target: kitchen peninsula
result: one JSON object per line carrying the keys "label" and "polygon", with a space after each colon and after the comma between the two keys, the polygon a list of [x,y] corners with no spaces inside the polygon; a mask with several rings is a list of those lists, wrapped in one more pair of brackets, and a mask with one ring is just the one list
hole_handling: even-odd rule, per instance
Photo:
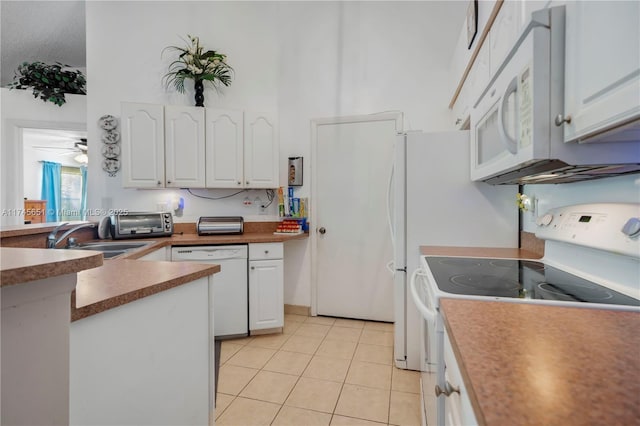
{"label": "kitchen peninsula", "polygon": [[[213,315],[209,280],[221,269],[218,265],[167,261],[170,246],[267,243],[307,238],[309,234],[291,235],[273,235],[274,223],[246,224],[243,235],[197,236],[194,224],[177,224],[173,237],[146,239],[147,245],[103,262],[102,255],[92,251],[34,249],[44,246],[47,235],[58,223],[6,227],[0,230],[0,240],[3,247],[3,287],[18,274],[4,271],[8,253],[20,253],[19,257],[26,260],[43,256],[58,259],[76,256],[96,260],[85,268],[74,270],[73,283],[62,303],[66,309],[66,375],[69,391],[65,396],[67,411],[63,423],[82,424],[101,422],[112,424],[151,422],[155,423],[206,424],[213,412],[214,389]],[[79,243],[95,240],[95,229],[82,229],[73,235]],[[26,279],[35,279],[31,276],[38,271],[37,279],[45,277],[55,269],[43,267],[39,269],[29,269],[31,275],[21,275]],[[51,421],[29,418],[27,422],[45,424]],[[11,405],[3,391],[3,408]],[[62,227],[62,231],[82,223],[75,222]],[[15,361],[29,368],[21,357]],[[20,401],[31,400],[23,396]],[[5,335],[3,322],[3,344]]]}
{"label": "kitchen peninsula", "polygon": [[[134,260],[114,260],[104,263],[102,254],[91,251],[54,250],[27,248],[1,248],[2,306],[2,424],[83,424],[107,419],[110,424],[148,420],[150,413],[156,413],[154,419],[170,419],[185,424],[206,424],[213,409],[213,337],[210,333],[209,281],[220,269],[218,265],[178,264],[167,262],[138,262]],[[113,410],[113,403],[121,403],[121,409]],[[41,408],[33,411],[33,403]]]}

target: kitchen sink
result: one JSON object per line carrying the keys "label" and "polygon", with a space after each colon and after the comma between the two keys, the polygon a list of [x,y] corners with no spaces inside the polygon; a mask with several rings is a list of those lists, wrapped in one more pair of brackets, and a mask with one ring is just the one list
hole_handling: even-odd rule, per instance
{"label": "kitchen sink", "polygon": [[102,252],[105,259],[111,258],[125,253],[129,251],[141,248],[153,243],[151,242],[131,242],[109,241],[103,241],[99,242],[95,242],[81,243],[76,246],[66,248],[76,250],[90,250]]}

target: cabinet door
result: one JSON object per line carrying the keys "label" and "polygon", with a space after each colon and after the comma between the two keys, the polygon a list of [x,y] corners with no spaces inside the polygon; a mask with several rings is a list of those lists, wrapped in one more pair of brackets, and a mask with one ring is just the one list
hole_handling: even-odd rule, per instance
{"label": "cabinet door", "polygon": [[274,115],[266,113],[247,112],[245,116],[244,167],[244,186],[250,188],[277,188],[279,184],[279,147],[276,122]]}
{"label": "cabinet door", "polygon": [[491,28],[489,36],[490,42],[490,75],[493,76],[504,61],[507,55],[514,45],[517,39],[520,28],[520,14],[521,2],[514,0],[506,0],[503,4]]}
{"label": "cabinet door", "polygon": [[206,188],[239,188],[243,186],[243,111],[237,111],[206,108],[206,115]]}
{"label": "cabinet door", "polygon": [[205,113],[204,108],[177,106],[165,106],[165,152],[166,174],[166,187],[189,188],[205,187],[205,143],[204,120]]}
{"label": "cabinet door", "polygon": [[262,260],[258,261],[249,261],[249,330],[255,330],[283,327],[284,323],[283,280],[283,260]]}
{"label": "cabinet door", "polygon": [[577,2],[567,2],[566,17],[565,89],[565,116],[571,116],[571,124],[564,123],[564,136],[565,142],[579,139],[605,130],[640,116],[640,2],[635,1],[623,2]]}
{"label": "cabinet door", "polygon": [[162,105],[133,103],[122,103],[121,110],[122,150],[121,160],[122,166],[122,181],[124,187],[141,188],[156,188],[164,186],[165,178],[164,162],[165,158],[164,143],[164,114]]}

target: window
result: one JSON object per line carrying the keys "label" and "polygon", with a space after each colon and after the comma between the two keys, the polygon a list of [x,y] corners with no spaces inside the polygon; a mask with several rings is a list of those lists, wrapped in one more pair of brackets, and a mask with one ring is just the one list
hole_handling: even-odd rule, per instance
{"label": "window", "polygon": [[81,169],[77,167],[67,167],[63,166],[61,169],[61,200],[60,221],[66,221],[81,220],[82,179]]}

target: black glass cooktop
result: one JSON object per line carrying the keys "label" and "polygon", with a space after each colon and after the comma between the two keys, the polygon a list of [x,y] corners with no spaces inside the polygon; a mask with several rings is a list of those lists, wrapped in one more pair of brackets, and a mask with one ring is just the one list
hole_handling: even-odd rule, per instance
{"label": "black glass cooktop", "polygon": [[531,299],[543,299],[565,301],[640,306],[640,301],[595,283],[539,262],[522,260],[478,258],[428,257],[426,259],[438,287],[441,291],[456,294]]}

